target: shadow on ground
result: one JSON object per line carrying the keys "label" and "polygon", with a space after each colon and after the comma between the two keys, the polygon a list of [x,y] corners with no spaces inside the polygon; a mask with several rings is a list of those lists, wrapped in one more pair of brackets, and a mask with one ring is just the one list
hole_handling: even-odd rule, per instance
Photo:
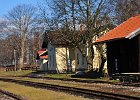
{"label": "shadow on ground", "polygon": [[94,71],[95,70],[91,70],[86,72],[82,71],[78,71],[75,75],[71,75],[72,78],[99,78],[103,76],[103,73],[96,70]]}

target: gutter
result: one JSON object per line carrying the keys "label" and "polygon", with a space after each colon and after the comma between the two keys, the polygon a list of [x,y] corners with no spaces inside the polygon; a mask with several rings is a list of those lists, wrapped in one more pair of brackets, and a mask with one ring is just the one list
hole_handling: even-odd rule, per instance
{"label": "gutter", "polygon": [[125,37],[126,38],[131,39],[139,34],[140,34],[140,27]]}

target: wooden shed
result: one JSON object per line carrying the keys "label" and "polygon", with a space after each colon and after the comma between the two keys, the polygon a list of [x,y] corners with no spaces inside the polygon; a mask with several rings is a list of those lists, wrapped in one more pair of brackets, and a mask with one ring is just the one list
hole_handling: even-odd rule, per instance
{"label": "wooden shed", "polygon": [[96,41],[96,43],[102,43],[102,42],[107,44],[107,63],[108,71],[109,75],[111,75],[115,73],[136,73],[140,72],[140,14],[138,15],[137,15],[128,19],[128,20],[124,22],[112,30],[107,33]]}

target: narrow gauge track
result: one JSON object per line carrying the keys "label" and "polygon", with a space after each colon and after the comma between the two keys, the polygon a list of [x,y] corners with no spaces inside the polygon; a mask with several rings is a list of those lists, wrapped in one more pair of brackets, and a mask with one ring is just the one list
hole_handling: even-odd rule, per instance
{"label": "narrow gauge track", "polygon": [[44,77],[46,78],[38,77],[29,77],[32,78],[39,78],[53,80],[57,80],[66,81],[75,82],[88,83],[102,83],[116,85],[129,86],[136,87],[140,87],[140,81],[139,83],[135,83],[123,82],[115,83],[103,81],[91,80],[87,80],[73,79],[60,78],[56,78]]}
{"label": "narrow gauge track", "polygon": [[56,85],[42,83],[34,82],[19,80],[4,78],[0,78],[1,81],[10,82],[16,83],[19,84],[33,87],[38,88],[48,89],[52,90],[65,92],[70,93],[75,95],[79,95],[87,98],[91,98],[95,99],[96,98],[108,100],[108,99],[117,100],[115,99],[119,100],[117,99],[122,100],[140,100],[140,97],[138,97],[123,95],[117,94],[104,92],[92,90],[79,88],[71,87]]}
{"label": "narrow gauge track", "polygon": [[0,93],[1,93],[8,96],[9,97],[15,100],[28,100],[18,95],[11,93],[7,91],[1,90],[0,88]]}
{"label": "narrow gauge track", "polygon": [[[132,86],[132,87],[140,87],[140,82],[132,83],[131,82],[118,82],[118,83],[106,82],[106,81],[98,81],[98,80],[80,80],[80,79],[68,79],[68,78],[51,78],[51,77],[36,77],[36,76],[30,77],[30,76],[20,76],[20,77],[27,77],[28,78],[29,77],[29,78],[37,78],[37,79],[48,79],[48,80],[61,80],[61,81],[69,81],[69,82],[81,82],[81,83],[104,83],[104,84],[111,84],[111,85]],[[18,76],[19,77],[19,76]]]}

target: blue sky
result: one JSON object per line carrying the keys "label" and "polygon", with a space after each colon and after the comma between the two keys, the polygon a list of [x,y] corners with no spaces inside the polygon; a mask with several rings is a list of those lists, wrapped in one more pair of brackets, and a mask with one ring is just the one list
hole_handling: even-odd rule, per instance
{"label": "blue sky", "polygon": [[8,13],[7,12],[11,10],[11,9],[17,5],[22,4],[31,4],[36,6],[38,2],[43,1],[44,0],[0,0],[0,17],[4,17],[2,16]]}

